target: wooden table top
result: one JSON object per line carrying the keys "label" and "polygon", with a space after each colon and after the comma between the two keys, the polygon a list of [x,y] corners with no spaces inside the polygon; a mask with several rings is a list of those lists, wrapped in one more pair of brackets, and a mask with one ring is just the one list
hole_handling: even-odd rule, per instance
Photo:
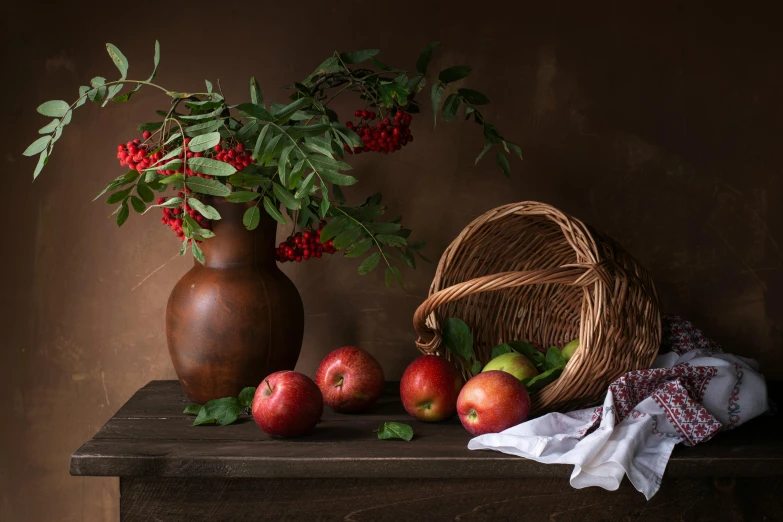
{"label": "wooden table top", "polygon": [[[293,439],[277,439],[264,434],[249,416],[230,426],[191,426],[194,417],[181,413],[189,402],[176,381],[152,381],[138,391],[95,435],[71,456],[70,471],[72,475],[93,476],[197,477],[384,478],[491,478],[570,477],[571,465],[546,465],[492,451],[471,451],[466,448],[470,436],[456,419],[439,423],[417,422],[406,414],[399,400],[398,383],[388,383],[384,395],[369,412],[360,414],[336,414],[326,406],[322,420],[313,434]],[[783,421],[779,415],[768,415],[753,420],[731,432],[720,434],[711,441],[689,448],[678,445],[669,462],[665,475],[681,477],[735,476],[740,477],[778,477],[783,475]],[[411,442],[378,440],[374,431],[384,421],[398,421],[412,425],[416,436]]]}

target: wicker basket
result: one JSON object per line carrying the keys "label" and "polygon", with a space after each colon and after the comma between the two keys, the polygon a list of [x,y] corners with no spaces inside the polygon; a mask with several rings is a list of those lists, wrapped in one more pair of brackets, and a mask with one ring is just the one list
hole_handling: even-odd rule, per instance
{"label": "wicker basket", "polygon": [[[427,299],[414,314],[414,326],[419,336],[416,344],[421,352],[451,357],[441,345],[440,325],[445,318],[457,317],[465,321],[473,330],[476,355],[484,365],[490,358],[492,348],[503,341],[526,340],[561,348],[572,339],[580,338],[580,346],[558,379],[534,395],[532,407],[534,412],[563,411],[594,405],[602,400],[609,383],[625,372],[650,366],[660,345],[661,323],[657,293],[653,282],[643,268],[611,239],[549,205],[533,202],[504,205],[488,212],[471,222],[450,245],[441,258]],[[468,377],[467,368],[462,367],[463,374]]]}

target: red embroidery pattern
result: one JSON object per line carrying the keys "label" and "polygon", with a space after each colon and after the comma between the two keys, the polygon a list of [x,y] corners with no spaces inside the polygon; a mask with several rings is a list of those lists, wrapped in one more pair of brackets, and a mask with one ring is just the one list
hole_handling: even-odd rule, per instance
{"label": "red embroidery pattern", "polygon": [[678,316],[664,315],[662,322],[662,346],[660,352],[664,353],[669,351],[673,351],[679,355],[695,349],[700,349],[707,353],[722,353],[721,346],[709,339],[698,329],[690,322]]}
{"label": "red embroidery pattern", "polygon": [[[699,403],[703,398],[705,389],[708,383],[717,372],[715,367],[695,367],[685,364],[680,364],[670,368],[661,368],[640,370],[626,373],[611,384],[609,390],[613,395],[619,421],[628,416],[637,404],[655,394],[677,394],[680,387],[684,388],[691,399]],[[681,402],[681,398],[676,398],[676,402]]]}
{"label": "red embroidery pattern", "polygon": [[[630,415],[636,418],[646,415],[635,409],[638,404],[651,396],[662,409],[685,443],[690,446],[711,439],[723,426],[701,403],[710,380],[717,374],[717,367],[694,367],[684,362],[672,367],[649,369],[628,372],[613,382],[608,388],[613,397],[614,406],[605,409],[601,407],[595,409],[587,426],[578,432],[583,436],[599,427],[603,416],[613,411],[618,423]],[[680,355],[693,350],[699,350],[706,355],[722,352],[720,346],[709,339],[689,322],[677,316],[663,316],[663,339],[661,352],[672,351]],[[739,392],[743,376],[741,367],[735,363],[737,381],[729,400],[729,429],[740,423]],[[657,419],[653,416],[653,432],[661,436],[672,437],[676,435],[657,431]]]}
{"label": "red embroidery pattern", "polygon": [[736,379],[733,389],[728,401],[729,424],[724,428],[728,430],[732,429],[738,425],[740,421],[740,414],[739,393],[742,383],[744,375],[741,366],[737,363],[733,361],[732,365],[735,371]]}
{"label": "red embroidery pattern", "polygon": [[722,424],[698,402],[692,398],[687,387],[680,378],[665,385],[665,392],[655,393],[651,396],[664,411],[671,422],[677,430],[683,437],[685,445],[691,446],[710,439],[721,429]]}

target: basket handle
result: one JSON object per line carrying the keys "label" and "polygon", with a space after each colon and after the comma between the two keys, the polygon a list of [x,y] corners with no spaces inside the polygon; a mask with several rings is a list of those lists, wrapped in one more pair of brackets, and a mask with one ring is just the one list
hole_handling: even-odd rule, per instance
{"label": "basket handle", "polygon": [[414,327],[419,337],[415,344],[423,353],[433,353],[439,348],[442,341],[441,333],[427,325],[427,318],[440,306],[476,293],[494,291],[528,285],[547,284],[561,284],[577,286],[585,286],[593,284],[596,280],[600,279],[608,283],[609,279],[605,271],[606,260],[596,264],[570,264],[555,268],[527,271],[502,272],[473,279],[459,283],[441,290],[429,296],[417,309],[413,319]]}

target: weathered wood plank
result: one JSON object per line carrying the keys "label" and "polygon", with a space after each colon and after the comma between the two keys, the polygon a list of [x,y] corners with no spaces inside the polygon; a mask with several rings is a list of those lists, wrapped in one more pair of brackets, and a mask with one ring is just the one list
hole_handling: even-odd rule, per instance
{"label": "weathered wood plank", "polygon": [[[75,475],[197,477],[366,477],[397,478],[406,477],[439,478],[503,477],[514,478],[545,477],[568,477],[571,467],[541,464],[491,451],[468,451],[466,446],[470,437],[456,419],[436,424],[418,422],[405,415],[396,395],[397,383],[390,383],[377,409],[371,414],[346,415],[327,412],[313,434],[295,439],[277,439],[267,436],[250,420],[227,426],[191,427],[192,417],[180,413],[187,401],[176,381],[157,381],[145,386],[87,443],[72,456],[71,473]],[[778,436],[783,430],[783,420],[777,416],[765,416],[693,448],[677,447],[667,467],[667,477],[739,476],[744,477],[774,477],[783,475],[783,447]],[[377,441],[374,431],[383,420],[402,420],[414,426],[416,436],[413,442]]]}
{"label": "weathered wood plank", "polygon": [[774,520],[780,508],[780,500],[774,500],[781,487],[781,481],[747,480],[737,483],[707,479],[666,481],[657,495],[649,502],[626,481],[616,492],[596,488],[573,490],[561,479],[435,479],[429,480],[389,479],[189,479],[123,478],[121,482],[121,515],[124,522],[163,520],[170,522],[212,522],[245,520],[328,521],[386,521],[417,520],[421,521],[520,520],[535,522],[600,520],[605,522],[678,520],[683,521]]}
{"label": "weathered wood plank", "polygon": [[[190,402],[182,391],[178,381],[151,381],[135,393],[117,412],[113,418],[120,419],[154,418],[158,419],[173,418],[182,418],[189,417],[181,412]],[[350,415],[334,413],[328,406],[324,408],[324,419],[347,419],[358,417],[380,421],[410,419],[399,400],[399,382],[386,382],[383,396],[369,410],[358,414]]]}

